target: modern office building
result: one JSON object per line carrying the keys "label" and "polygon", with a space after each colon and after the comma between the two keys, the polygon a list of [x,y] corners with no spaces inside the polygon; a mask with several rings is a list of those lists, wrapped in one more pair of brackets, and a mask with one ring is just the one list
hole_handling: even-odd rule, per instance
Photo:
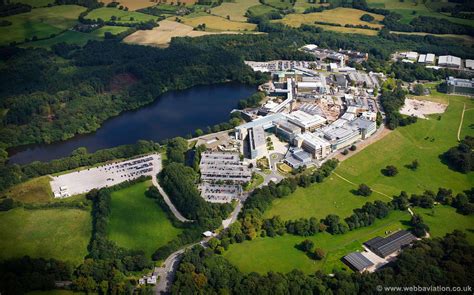
{"label": "modern office building", "polygon": [[447,78],[447,93],[450,94],[458,94],[465,95],[474,96],[474,79],[468,80],[470,79],[460,79],[458,78],[451,77]]}
{"label": "modern office building", "polygon": [[293,142],[296,147],[300,147],[305,151],[311,154],[314,158],[318,159],[325,158],[331,151],[331,144],[326,140],[313,133],[306,132],[297,136],[296,137]]}

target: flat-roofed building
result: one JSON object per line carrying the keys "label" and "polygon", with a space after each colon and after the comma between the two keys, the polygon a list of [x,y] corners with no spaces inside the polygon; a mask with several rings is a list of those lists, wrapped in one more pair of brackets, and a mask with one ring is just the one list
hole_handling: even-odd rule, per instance
{"label": "flat-roofed building", "polygon": [[461,65],[461,60],[459,57],[448,55],[444,55],[446,56],[440,56],[438,62],[438,66],[455,68],[459,68]]}
{"label": "flat-roofed building", "polygon": [[327,120],[323,117],[318,115],[312,115],[300,110],[298,110],[286,115],[288,119],[288,121],[295,125],[299,126],[302,130],[304,132],[309,131],[313,131],[318,128],[325,124]]}
{"label": "flat-roofed building", "polygon": [[304,151],[303,149],[299,148],[292,148],[286,156],[284,160],[284,162],[294,169],[296,169],[303,166],[307,166],[311,164],[312,162],[312,157],[310,153]]}
{"label": "flat-roofed building", "polygon": [[416,52],[406,52],[405,55],[406,58],[410,60],[416,61],[418,58],[418,53]]}
{"label": "flat-roofed building", "polygon": [[426,61],[426,54],[420,54],[418,58],[418,63],[425,63]]}
{"label": "flat-roofed building", "polygon": [[325,158],[331,151],[331,144],[325,139],[320,137],[313,133],[306,132],[297,136],[294,141],[294,145],[301,148],[305,151],[311,154],[314,158],[318,159]]}
{"label": "flat-roofed building", "polygon": [[427,64],[431,64],[431,65],[435,64],[435,55],[431,53],[428,53],[426,56],[425,63]]}
{"label": "flat-roofed building", "polygon": [[365,139],[372,135],[376,130],[376,122],[367,119],[362,117],[359,117],[349,123],[351,126],[356,127],[359,131],[362,139]]}
{"label": "flat-roofed building", "polygon": [[301,129],[300,127],[289,122],[285,120],[280,120],[275,122],[275,134],[282,137],[290,142],[292,142],[295,137],[299,134],[301,134]]}
{"label": "flat-roofed building", "polygon": [[322,133],[325,139],[330,142],[332,149],[335,150],[346,147],[361,139],[360,131],[355,127],[348,124],[345,119],[345,123],[339,126],[332,124],[327,127],[322,129]]}
{"label": "flat-roofed building", "polygon": [[410,232],[405,230],[401,230],[389,236],[384,238],[380,237],[376,237],[363,244],[380,257],[384,258],[399,251],[404,247],[411,244],[417,238]]}
{"label": "flat-roofed building", "polygon": [[265,132],[263,127],[259,126],[258,126],[248,130],[248,144],[249,148],[250,158],[253,159],[264,156],[266,149]]}
{"label": "flat-roofed building", "polygon": [[447,93],[450,94],[460,94],[465,95],[474,96],[474,79],[468,80],[470,79],[462,79],[451,77],[450,76],[447,80]]}
{"label": "flat-roofed building", "polygon": [[341,74],[335,74],[335,82],[338,87],[342,89],[346,89],[348,86],[348,82],[345,75]]}
{"label": "flat-roofed building", "polygon": [[470,59],[466,59],[465,62],[465,67],[470,69],[473,70],[474,70],[474,60]]}
{"label": "flat-roofed building", "polygon": [[362,117],[368,120],[372,121],[376,121],[377,117],[377,113],[372,111],[366,111],[362,113]]}
{"label": "flat-roofed building", "polygon": [[367,270],[369,268],[375,264],[371,261],[361,253],[359,252],[353,252],[343,257],[343,261],[352,269],[359,272],[363,272]]}

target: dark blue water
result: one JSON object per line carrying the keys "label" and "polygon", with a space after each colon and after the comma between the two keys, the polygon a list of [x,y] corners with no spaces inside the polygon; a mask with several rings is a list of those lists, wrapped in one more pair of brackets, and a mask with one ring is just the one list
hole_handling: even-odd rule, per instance
{"label": "dark blue water", "polygon": [[66,141],[49,144],[35,145],[17,148],[10,151],[10,163],[24,164],[34,161],[46,161],[67,156],[78,147],[86,147],[89,152],[120,145],[133,143],[141,139],[158,141],[177,136],[183,136],[192,132],[198,128],[205,128],[228,120],[230,111],[236,107],[239,100],[247,97],[256,91],[257,87],[235,83],[227,83],[214,85],[198,86],[185,90],[167,92],[161,96],[153,103],[138,110],[124,113],[105,122],[101,128],[94,133],[78,136]]}

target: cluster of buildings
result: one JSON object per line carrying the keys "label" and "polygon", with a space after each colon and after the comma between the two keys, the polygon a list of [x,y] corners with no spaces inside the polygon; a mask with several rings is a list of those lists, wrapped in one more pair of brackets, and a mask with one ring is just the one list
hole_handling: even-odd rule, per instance
{"label": "cluster of buildings", "polygon": [[362,63],[368,59],[368,54],[362,52],[351,50],[346,50],[340,49],[337,51],[329,49],[321,48],[314,44],[309,44],[302,47],[301,50],[311,54],[315,57],[317,61],[323,62],[338,63],[342,67],[350,62]]}
{"label": "cluster of buildings", "polygon": [[240,197],[242,194],[242,185],[251,181],[252,177],[252,171],[240,159],[240,154],[236,152],[210,151],[206,151],[201,154],[200,166],[201,178],[201,184],[198,186],[201,192],[201,196],[207,201],[217,203],[227,203],[232,201],[232,199]]}
{"label": "cluster of buildings", "polygon": [[400,59],[404,62],[411,63],[418,63],[426,65],[428,67],[436,68],[439,67],[456,69],[465,70],[474,70],[474,60],[469,59],[463,60],[458,57],[450,55],[444,55],[436,57],[435,54],[430,53],[424,54],[420,54],[417,52],[410,51],[412,52],[402,52],[396,54],[396,58]]}
{"label": "cluster of buildings", "polygon": [[470,79],[463,79],[451,77],[446,78],[447,88],[447,93],[450,94],[456,94],[474,96],[474,78],[469,80]]}
{"label": "cluster of buildings", "polygon": [[403,248],[407,247],[417,239],[413,234],[405,230],[401,230],[386,237],[376,237],[364,243],[364,252],[353,252],[347,255],[342,258],[343,262],[347,264],[350,268],[356,271],[363,272],[367,271],[372,272],[374,271],[396,258]]}

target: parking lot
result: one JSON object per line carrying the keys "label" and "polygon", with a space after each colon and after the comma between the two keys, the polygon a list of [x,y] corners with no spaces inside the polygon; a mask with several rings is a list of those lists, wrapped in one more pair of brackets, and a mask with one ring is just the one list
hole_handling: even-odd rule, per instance
{"label": "parking lot", "polygon": [[200,192],[201,190],[201,195],[206,201],[216,203],[227,203],[231,202],[235,198],[240,198],[242,193],[242,189],[240,185],[224,185],[208,183],[203,183],[199,186]]}
{"label": "parking lot", "polygon": [[120,162],[116,162],[100,166],[72,172],[58,176],[53,176],[50,184],[55,198],[64,198],[79,194],[85,193],[93,189],[98,189],[115,185],[125,181],[132,180],[143,175],[153,175],[158,173],[161,169],[161,155],[155,154]]}

